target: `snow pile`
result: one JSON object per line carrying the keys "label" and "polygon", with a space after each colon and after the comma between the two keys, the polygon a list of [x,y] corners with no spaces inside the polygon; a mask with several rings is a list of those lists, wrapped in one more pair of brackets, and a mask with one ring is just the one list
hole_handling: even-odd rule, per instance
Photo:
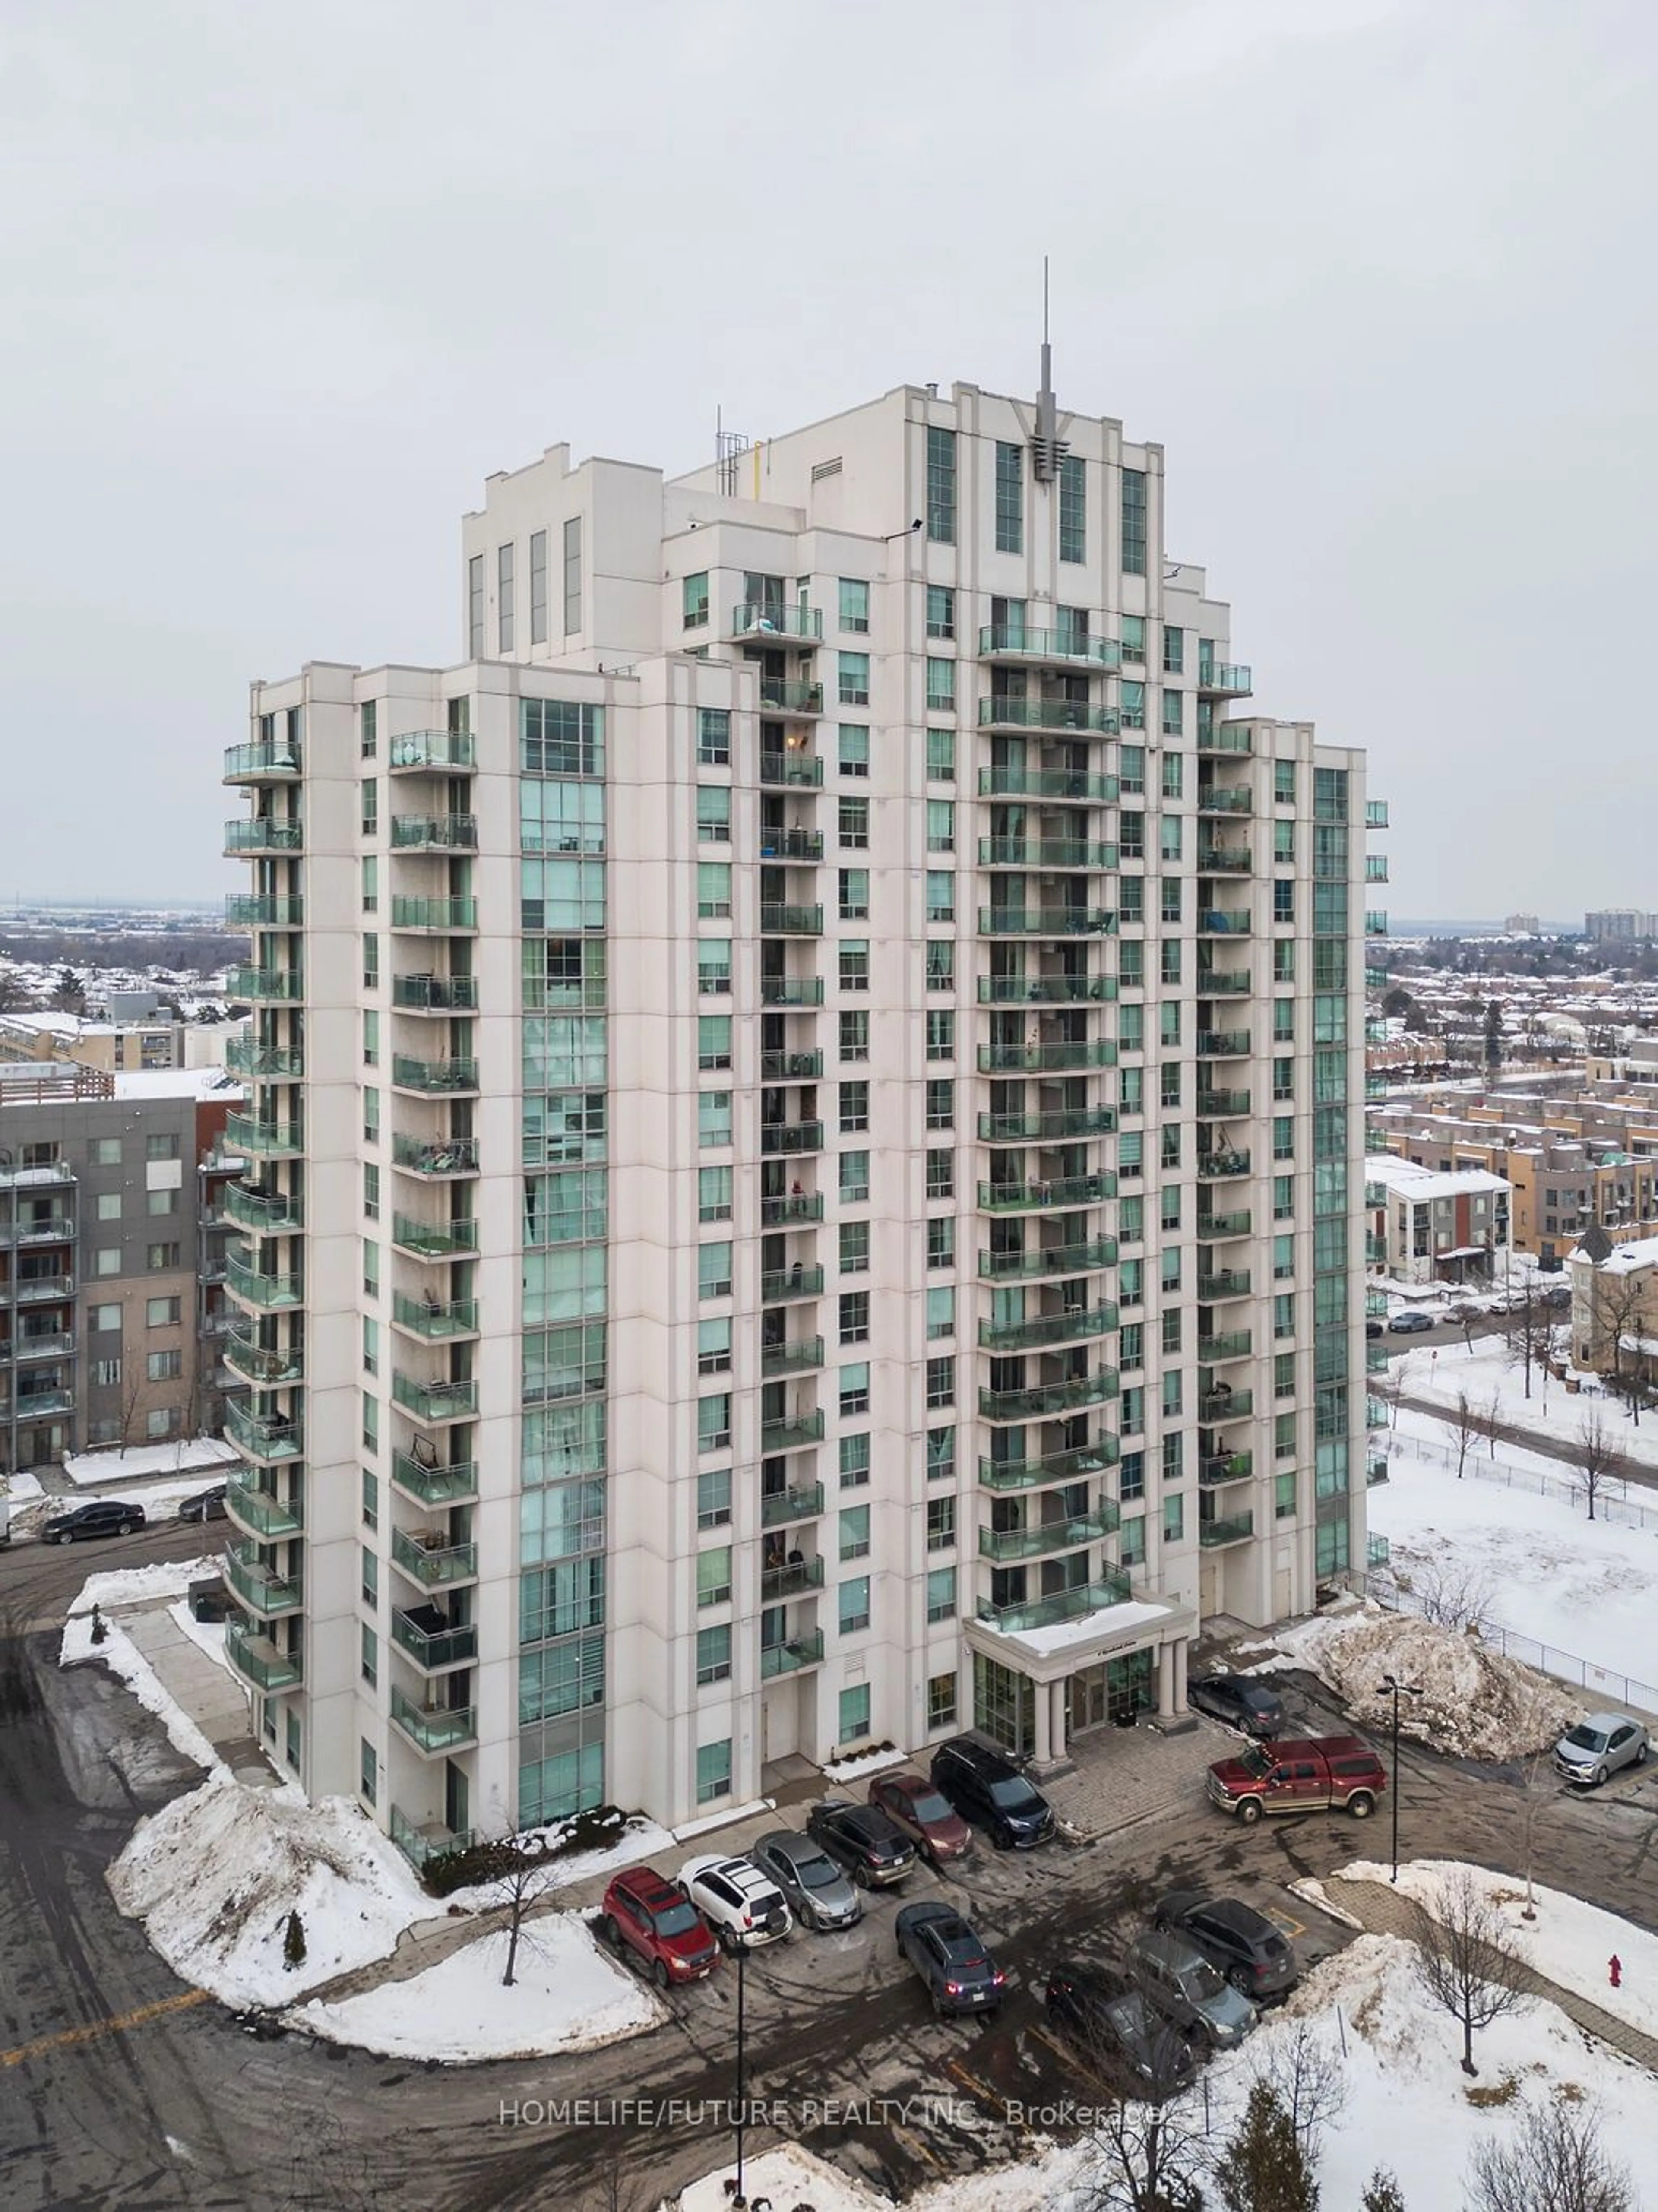
{"label": "snow pile", "polygon": [[1513,1759],[1551,1746],[1581,1717],[1581,1705],[1554,1684],[1487,1648],[1473,1635],[1444,1629],[1413,1614],[1392,1614],[1370,1603],[1346,1613],[1317,1618],[1278,1636],[1278,1650],[1316,1672],[1345,1702],[1356,1723],[1370,1729],[1392,1729],[1393,1700],[1381,1687],[1385,1675],[1421,1687],[1421,1697],[1400,1699],[1400,1732],[1451,1755],[1484,1760]]}
{"label": "snow pile", "polygon": [[[335,1797],[309,1806],[294,1784],[276,1790],[240,1788],[222,1768],[206,1784],[142,1822],[107,1877],[118,1911],[144,1922],[151,1945],[180,1976],[234,2007],[278,2005],[343,1972],[389,1955],[404,1929],[434,1910],[404,1859],[349,1801]],[[301,1915],[307,1954],[302,1968],[286,1970],[282,1954],[288,1917],[295,1910]]]}
{"label": "snow pile", "polygon": [[90,1613],[94,1604],[106,1613],[112,1609],[185,1596],[191,1582],[220,1571],[220,1559],[217,1555],[202,1557],[189,1562],[163,1561],[141,1567],[97,1573],[89,1577],[67,1609],[71,1618]]}
{"label": "snow pile", "polygon": [[[817,2212],[887,2212],[893,2201],[845,2175],[797,2145],[786,2143],[759,2154],[746,2156],[744,2161],[744,2193],[751,2204],[760,2194],[785,2209],[806,2202]],[[724,2212],[730,2203],[726,2179],[734,2186],[734,2166],[714,2172],[684,2190],[677,2201],[680,2212]],[[951,2185],[950,2201],[966,2203],[967,2183]],[[1012,2198],[1013,2204],[1030,2200]],[[983,2178],[975,2178],[975,2189]]]}
{"label": "snow pile", "polygon": [[502,1929],[478,1938],[416,1976],[379,1987],[332,2005],[313,2001],[297,2011],[296,2021],[321,2037],[390,2057],[456,2062],[530,2057],[598,2047],[653,2028],[666,2014],[646,1986],[600,1952],[582,1915],[568,1913],[533,1917],[521,1928],[513,1987],[502,1986],[509,1935]]}
{"label": "snow pile", "polygon": [[78,1487],[98,1486],[193,1469],[216,1470],[222,1478],[240,1463],[236,1453],[220,1437],[203,1437],[135,1446],[124,1450],[112,1447],[82,1454],[65,1454],[62,1462],[64,1475]]}
{"label": "snow pile", "polygon": [[137,1647],[117,1621],[103,1620],[104,1640],[95,1644],[92,1639],[92,1606],[95,1599],[87,1595],[94,1584],[120,1577],[94,1577],[74,1603],[71,1618],[65,1624],[59,1650],[60,1668],[100,1661],[121,1680],[144,1710],[160,1720],[174,1747],[184,1756],[214,1774],[226,1771],[211,1741],[164,1688],[149,1660]]}

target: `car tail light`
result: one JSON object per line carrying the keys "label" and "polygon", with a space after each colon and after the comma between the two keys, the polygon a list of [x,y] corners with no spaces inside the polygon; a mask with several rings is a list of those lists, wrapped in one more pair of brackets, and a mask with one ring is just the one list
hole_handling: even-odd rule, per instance
{"label": "car tail light", "polygon": [[753,1920],[750,1915],[744,1911],[743,1925],[745,1930],[751,1930],[754,1925]]}
{"label": "car tail light", "polygon": [[1000,1986],[1005,1984],[1006,1978],[1004,1972],[998,1970],[992,1977],[993,1986]]}
{"label": "car tail light", "polygon": [[952,1996],[961,1994],[963,1986],[956,1981],[947,1981],[944,1986],[945,1993]]}

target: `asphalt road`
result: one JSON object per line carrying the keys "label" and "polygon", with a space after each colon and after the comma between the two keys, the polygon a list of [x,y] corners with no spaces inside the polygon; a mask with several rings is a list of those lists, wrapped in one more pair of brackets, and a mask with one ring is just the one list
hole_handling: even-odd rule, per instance
{"label": "asphalt road", "polygon": [[[101,1875],[136,1818],[192,1779],[128,1696],[90,1668],[58,1674],[54,1637],[20,1626],[51,1615],[93,1565],[176,1554],[185,1532],[159,1529],[118,1546],[0,1554],[0,2201],[12,2212],[60,2208],[245,2208],[245,2212],[397,2205],[399,2212],[512,2212],[538,2206],[641,2212],[729,2153],[708,2102],[733,2094],[735,1974],[729,1969],[670,2000],[671,2021],[648,2039],[559,2060],[453,2069],[391,2063],[287,2034],[269,2041],[183,1988],[112,1905]],[[1195,1797],[1190,1808],[1086,1848],[978,1860],[956,1891],[1011,1973],[1011,1998],[996,2023],[938,2024],[896,1959],[890,1932],[897,1900],[876,1900],[862,1929],[836,1938],[796,1938],[751,1960],[747,1973],[750,2097],[791,2102],[922,2099],[926,2106],[851,2119],[827,2112],[792,2130],[800,2139],[894,2194],[1017,2154],[1023,2138],[1004,2106],[1090,2094],[1048,2034],[1036,1994],[1054,1958],[1109,1950],[1165,1888],[1222,1885],[1294,1920],[1309,1958],[1339,1945],[1346,1934],[1288,1895],[1288,1881],[1387,1850],[1388,1825],[1320,1817],[1239,1830]],[[1535,1874],[1658,1927],[1658,1771],[1649,1767],[1586,1801],[1549,1785],[1536,1820]],[[1405,1852],[1463,1856],[1520,1874],[1523,1826],[1515,1778],[1406,1750],[1402,1764],[1401,1840]],[[706,2106],[659,2127],[544,2124],[537,2107],[559,2099],[620,2100],[646,2096]],[[1313,1727],[1339,1717],[1315,1684],[1290,1686]],[[926,1894],[937,1878],[924,1875],[905,1893]]]}

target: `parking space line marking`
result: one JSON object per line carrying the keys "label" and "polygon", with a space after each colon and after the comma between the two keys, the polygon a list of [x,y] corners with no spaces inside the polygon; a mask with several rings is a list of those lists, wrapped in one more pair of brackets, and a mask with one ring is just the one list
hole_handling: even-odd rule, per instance
{"label": "parking space line marking", "polygon": [[997,2112],[1005,2119],[1006,2116],[1005,2100],[970,2071],[962,2060],[953,2058],[946,2062],[945,2071],[993,2113]]}
{"label": "parking space line marking", "polygon": [[210,1993],[201,1990],[191,1990],[128,2012],[45,2037],[0,2053],[0,2067],[15,2066],[51,2051],[95,2040],[107,2034],[125,2032],[155,2019],[210,2001]]}
{"label": "parking space line marking", "polygon": [[1277,1907],[1267,1907],[1263,1915],[1288,1936],[1293,1938],[1307,1932],[1307,1923],[1298,1919],[1284,1909]]}
{"label": "parking space line marking", "polygon": [[895,2122],[890,2128],[890,2133],[914,2158],[924,2160],[941,2175],[948,2172],[944,2162],[930,2147],[910,2130]]}

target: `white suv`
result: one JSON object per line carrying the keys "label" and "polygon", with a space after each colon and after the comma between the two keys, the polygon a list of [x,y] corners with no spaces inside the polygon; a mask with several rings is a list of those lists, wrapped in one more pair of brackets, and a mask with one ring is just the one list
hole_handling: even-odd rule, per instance
{"label": "white suv", "polygon": [[688,1860],[679,1871],[678,1886],[685,1898],[701,1912],[727,1952],[755,1948],[786,1936],[793,1928],[793,1918],[780,1889],[749,1860],[744,1857],[712,1855]]}

